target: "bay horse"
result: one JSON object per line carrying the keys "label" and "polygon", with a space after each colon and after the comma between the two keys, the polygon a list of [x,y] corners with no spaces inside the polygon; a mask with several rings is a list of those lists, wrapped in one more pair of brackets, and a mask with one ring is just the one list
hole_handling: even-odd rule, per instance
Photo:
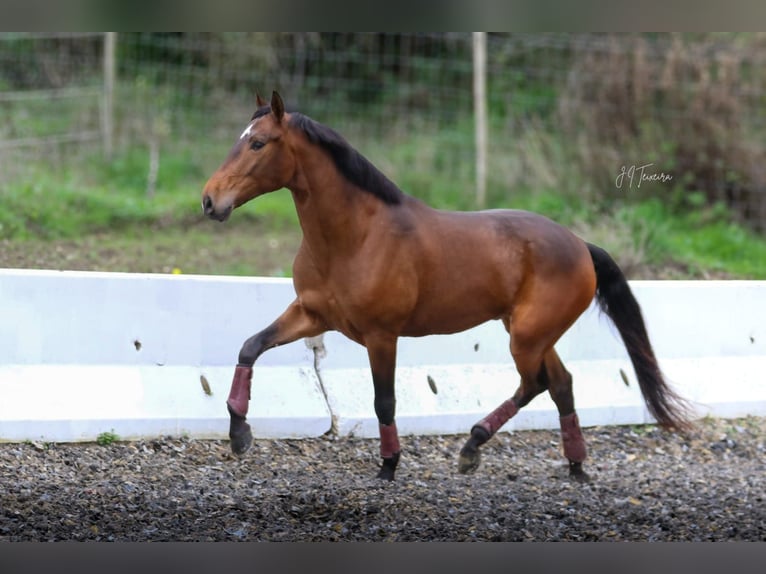
{"label": "bay horse", "polygon": [[629,354],[648,410],[663,427],[682,430],[691,425],[685,401],[665,382],[648,337],[640,308],[620,268],[606,251],[577,237],[571,231],[541,215],[518,210],[455,212],[434,209],[403,192],[335,131],[298,112],[288,113],[278,92],[273,92],[270,102],[257,95],[257,110],[221,165],[205,184],[201,200],[204,215],[223,223],[236,208],[260,195],[286,187],[291,192],[303,235],[292,269],[296,298],[274,322],[245,341],[240,350],[227,405],[230,416],[230,447],[235,454],[245,453],[253,439],[247,419],[253,364],[266,350],[333,329],[367,348],[374,389],[374,408],[379,424],[381,465],[378,478],[393,480],[401,451],[395,419],[395,373],[398,338],[458,332],[498,318],[510,336],[510,352],[522,381],[512,396],[474,425],[457,461],[461,474],[475,470],[480,463],[480,447],[533,398],[547,389],[559,412],[563,451],[573,478],[588,480],[582,466],[587,450],[575,409],[571,378],[554,349],[554,344],[596,298],[601,309],[615,323]]}

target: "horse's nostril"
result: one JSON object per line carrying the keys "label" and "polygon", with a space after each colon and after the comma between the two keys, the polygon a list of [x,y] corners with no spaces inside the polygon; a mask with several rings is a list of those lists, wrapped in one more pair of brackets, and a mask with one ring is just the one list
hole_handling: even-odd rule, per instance
{"label": "horse's nostril", "polygon": [[209,214],[213,212],[213,205],[212,200],[209,195],[204,195],[202,202],[203,211],[205,214]]}

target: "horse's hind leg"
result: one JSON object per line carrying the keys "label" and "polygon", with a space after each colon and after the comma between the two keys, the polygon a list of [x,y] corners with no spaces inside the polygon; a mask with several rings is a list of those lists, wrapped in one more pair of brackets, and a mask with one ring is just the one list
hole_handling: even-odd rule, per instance
{"label": "horse's hind leg", "polygon": [[471,435],[460,452],[458,467],[459,473],[465,473],[473,471],[479,466],[480,460],[479,447],[489,440],[499,429],[523,407],[539,394],[549,388],[549,377],[541,354],[532,350],[528,351],[519,349],[512,342],[512,353],[518,370],[521,375],[521,383],[511,398],[505,401],[488,415],[474,425],[471,430]]}
{"label": "horse's hind leg", "polygon": [[549,379],[549,393],[557,407],[559,413],[562,442],[564,454],[569,462],[570,475],[574,478],[581,481],[588,481],[589,477],[582,469],[582,463],[586,457],[587,452],[585,443],[574,406],[574,399],[572,389],[572,375],[566,370],[555,351],[551,349],[545,356],[544,363]]}

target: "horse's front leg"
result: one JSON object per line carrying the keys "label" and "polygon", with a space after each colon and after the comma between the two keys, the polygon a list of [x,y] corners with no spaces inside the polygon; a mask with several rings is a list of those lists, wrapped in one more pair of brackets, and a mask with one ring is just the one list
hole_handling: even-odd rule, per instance
{"label": "horse's front leg", "polygon": [[243,454],[252,444],[252,432],[246,420],[250,396],[253,364],[263,352],[274,347],[292,342],[300,338],[317,336],[326,330],[325,324],[318,316],[304,308],[297,298],[276,321],[245,341],[240,351],[227,404],[230,417],[230,447],[235,454]]}
{"label": "horse's front leg", "polygon": [[382,465],[377,478],[388,480],[393,480],[400,455],[400,445],[395,420],[395,376],[397,337],[385,335],[365,338],[372,374],[374,389],[374,409],[379,422],[380,444],[380,452],[382,459]]}

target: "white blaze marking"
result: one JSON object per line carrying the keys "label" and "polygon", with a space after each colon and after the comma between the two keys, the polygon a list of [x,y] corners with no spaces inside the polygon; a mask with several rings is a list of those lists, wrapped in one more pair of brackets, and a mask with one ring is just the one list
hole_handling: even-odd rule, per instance
{"label": "white blaze marking", "polygon": [[250,135],[254,122],[251,122],[242,133],[239,139],[241,140],[242,139]]}

